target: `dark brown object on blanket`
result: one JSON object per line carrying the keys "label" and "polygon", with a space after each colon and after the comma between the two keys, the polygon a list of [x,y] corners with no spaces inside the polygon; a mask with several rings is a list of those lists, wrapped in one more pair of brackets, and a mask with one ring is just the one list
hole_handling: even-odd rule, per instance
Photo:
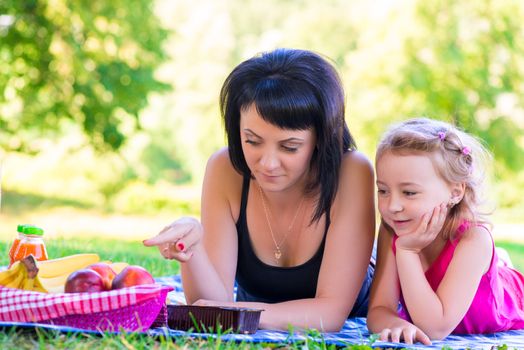
{"label": "dark brown object on blanket", "polygon": [[260,319],[260,314],[264,310],[247,308],[221,307],[184,305],[167,305],[168,316],[167,321],[169,328],[180,330],[191,330],[198,333],[214,333],[231,331],[237,333],[251,334],[256,332]]}

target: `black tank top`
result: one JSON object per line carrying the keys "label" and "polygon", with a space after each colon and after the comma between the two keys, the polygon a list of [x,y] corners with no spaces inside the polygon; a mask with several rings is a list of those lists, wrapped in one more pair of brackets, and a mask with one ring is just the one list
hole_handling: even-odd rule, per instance
{"label": "black tank top", "polygon": [[319,272],[323,256],[327,231],[329,226],[329,216],[326,217],[326,225],[322,241],[318,249],[311,259],[301,265],[290,267],[279,267],[266,264],[257,257],[253,249],[248,230],[246,214],[247,201],[250,183],[250,177],[246,176],[243,181],[241,204],[239,216],[236,226],[238,235],[238,258],[236,274],[237,290],[237,301],[250,301],[274,303],[298,299],[311,298],[315,297]]}

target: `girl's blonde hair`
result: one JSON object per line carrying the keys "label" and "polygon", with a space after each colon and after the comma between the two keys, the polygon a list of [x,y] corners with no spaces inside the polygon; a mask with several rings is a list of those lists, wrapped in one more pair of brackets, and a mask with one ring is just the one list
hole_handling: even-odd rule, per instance
{"label": "girl's blonde hair", "polygon": [[489,223],[486,217],[487,213],[481,211],[480,207],[483,202],[483,191],[485,184],[487,165],[491,159],[491,155],[477,139],[454,126],[446,122],[424,118],[414,118],[394,125],[384,134],[378,146],[376,156],[377,163],[381,156],[388,152],[396,154],[426,154],[430,158],[437,173],[448,183],[465,183],[465,193],[463,199],[449,210],[443,230],[444,237],[452,239],[462,221],[466,219],[474,223]]}

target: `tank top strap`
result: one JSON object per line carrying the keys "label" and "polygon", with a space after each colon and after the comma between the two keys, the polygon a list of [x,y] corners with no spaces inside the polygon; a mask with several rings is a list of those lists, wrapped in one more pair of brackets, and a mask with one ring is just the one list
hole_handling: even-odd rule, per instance
{"label": "tank top strap", "polygon": [[242,193],[241,198],[240,214],[239,215],[238,221],[240,221],[241,217],[245,216],[246,212],[248,197],[250,185],[251,176],[248,175],[243,177]]}

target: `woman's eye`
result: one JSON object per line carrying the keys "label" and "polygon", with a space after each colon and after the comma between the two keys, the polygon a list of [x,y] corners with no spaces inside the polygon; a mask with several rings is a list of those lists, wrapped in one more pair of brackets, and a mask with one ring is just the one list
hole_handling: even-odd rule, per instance
{"label": "woman's eye", "polygon": [[378,194],[382,195],[386,193],[386,190],[380,189],[378,189],[377,192]]}
{"label": "woman's eye", "polygon": [[408,191],[404,191],[404,194],[407,196],[413,196],[417,194],[416,192]]}
{"label": "woman's eye", "polygon": [[286,146],[282,146],[283,150],[286,150],[284,151],[292,153],[297,151],[297,148],[293,147]]}
{"label": "woman's eye", "polygon": [[258,145],[258,142],[251,140],[247,139],[246,138],[245,143],[253,145]]}

